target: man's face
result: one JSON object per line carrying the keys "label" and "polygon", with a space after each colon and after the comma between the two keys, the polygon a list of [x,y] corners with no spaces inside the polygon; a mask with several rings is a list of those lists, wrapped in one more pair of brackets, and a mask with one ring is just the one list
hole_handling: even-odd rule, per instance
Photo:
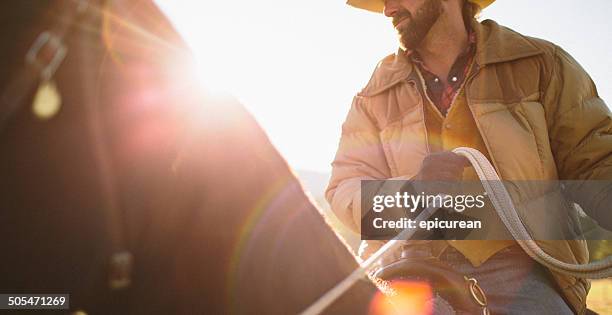
{"label": "man's face", "polygon": [[384,11],[385,15],[392,18],[392,22],[398,33],[400,39],[400,43],[403,48],[407,50],[417,49],[425,37],[440,16],[442,11],[442,7],[441,0],[386,0]]}

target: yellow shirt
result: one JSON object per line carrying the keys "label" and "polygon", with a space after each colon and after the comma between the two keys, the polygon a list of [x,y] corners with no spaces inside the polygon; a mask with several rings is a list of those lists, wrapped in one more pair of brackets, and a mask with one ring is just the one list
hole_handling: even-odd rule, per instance
{"label": "yellow shirt", "polygon": [[[458,147],[470,147],[479,150],[490,160],[489,154],[475,123],[467,103],[463,88],[461,87],[445,118],[431,101],[426,97],[425,116],[429,145],[432,152],[441,151],[449,151]],[[500,250],[516,243],[508,237],[508,239],[500,240],[468,240],[432,241],[432,250],[437,257],[447,248],[449,244],[460,252],[476,267],[480,265]],[[473,168],[469,167],[465,169],[462,180],[479,180]],[[490,228],[504,228],[501,226],[496,227],[494,223],[489,225]],[[482,225],[487,226],[486,220]]]}

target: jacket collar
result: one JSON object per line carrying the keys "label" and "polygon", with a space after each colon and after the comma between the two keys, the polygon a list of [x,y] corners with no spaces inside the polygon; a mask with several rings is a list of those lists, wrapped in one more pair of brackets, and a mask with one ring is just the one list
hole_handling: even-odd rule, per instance
{"label": "jacket collar", "polygon": [[526,37],[508,28],[502,26],[491,20],[486,20],[481,23],[473,20],[472,27],[476,34],[477,39],[476,58],[476,63],[480,66],[491,64],[511,61],[536,55],[544,52],[537,47]]}
{"label": "jacket collar", "polygon": [[366,96],[370,96],[378,94],[388,89],[401,81],[409,78],[409,76],[414,74],[413,71],[414,66],[410,60],[405,55],[403,50],[398,49],[397,53],[390,55],[386,57],[378,63],[366,87],[361,91],[360,95]]}
{"label": "jacket collar", "polygon": [[[495,63],[506,62],[540,54],[543,52],[537,47],[526,37],[508,28],[499,25],[495,22],[491,20],[486,20],[480,23],[474,20],[472,27],[476,34],[476,49],[475,62],[480,67]],[[359,95],[372,96],[381,93],[403,80],[409,80],[417,75],[413,72],[414,66],[403,50],[399,49],[397,53],[388,56],[381,61],[377,66],[369,82]]]}

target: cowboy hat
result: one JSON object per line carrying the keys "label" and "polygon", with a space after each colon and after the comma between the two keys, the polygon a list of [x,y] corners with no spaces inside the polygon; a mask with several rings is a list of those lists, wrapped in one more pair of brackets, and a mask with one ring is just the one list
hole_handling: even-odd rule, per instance
{"label": "cowboy hat", "polygon": [[[382,13],[384,8],[384,0],[348,0],[346,3],[354,7],[371,11],[379,13]],[[485,8],[496,0],[467,0],[478,5],[481,9]]]}

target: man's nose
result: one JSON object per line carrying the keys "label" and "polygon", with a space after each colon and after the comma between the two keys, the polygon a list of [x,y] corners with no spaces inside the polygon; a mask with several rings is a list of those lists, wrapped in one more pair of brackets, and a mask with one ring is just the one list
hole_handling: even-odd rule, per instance
{"label": "man's nose", "polygon": [[393,0],[385,0],[384,5],[384,14],[388,17],[392,17],[397,13],[398,9],[397,1]]}

